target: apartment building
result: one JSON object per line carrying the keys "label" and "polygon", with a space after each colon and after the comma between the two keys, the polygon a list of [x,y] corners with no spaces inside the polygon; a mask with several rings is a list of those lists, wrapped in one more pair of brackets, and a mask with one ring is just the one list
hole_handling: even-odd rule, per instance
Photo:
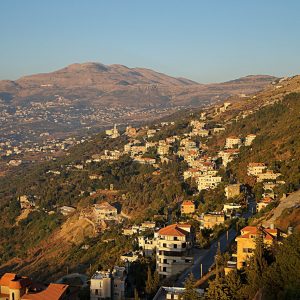
{"label": "apartment building", "polygon": [[93,275],[91,279],[90,290],[90,299],[93,300],[108,299],[121,300],[125,299],[125,290],[126,274],[125,267],[121,267],[115,266],[113,270],[103,271],[98,271]]}
{"label": "apartment building", "polygon": [[193,257],[191,254],[191,250],[193,246],[194,242],[194,233],[193,229],[191,225],[185,224],[173,224],[159,230],[157,234],[156,261],[158,273],[164,278],[174,275],[178,274],[193,264]]}
{"label": "apartment building", "polygon": [[218,171],[211,171],[204,174],[202,175],[197,178],[198,189],[199,191],[209,189],[213,189],[222,181],[222,177],[220,176],[216,176],[217,172]]}

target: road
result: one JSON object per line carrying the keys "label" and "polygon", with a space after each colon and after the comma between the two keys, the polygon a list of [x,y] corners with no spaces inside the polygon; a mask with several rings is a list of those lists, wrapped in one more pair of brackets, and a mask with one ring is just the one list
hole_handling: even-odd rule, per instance
{"label": "road", "polygon": [[[200,279],[200,266],[202,263],[202,270],[203,274],[207,273],[209,268],[213,265],[215,256],[218,248],[218,244],[220,241],[220,249],[222,253],[226,251],[228,245],[235,239],[236,235],[236,229],[230,228],[228,232],[228,242],[227,239],[227,232],[223,233],[217,240],[212,243],[209,249],[203,249],[199,250],[195,257],[194,264],[188,269],[183,273],[180,276],[176,282],[175,286],[183,287],[184,282],[189,274],[192,273],[196,279]],[[252,216],[253,212],[255,211],[256,203],[252,197],[249,197],[248,208],[243,214],[243,218],[247,219]]]}
{"label": "road", "polygon": [[196,279],[200,279],[200,266],[202,263],[202,268],[203,274],[208,272],[208,269],[213,265],[215,256],[218,248],[218,244],[220,241],[220,248],[222,253],[226,251],[228,243],[229,243],[231,243],[234,239],[236,235],[236,231],[232,228],[228,230],[228,242],[227,241],[227,234],[226,232],[221,235],[218,239],[211,244],[210,248],[206,249],[201,249],[198,254],[197,252],[197,257],[194,262],[193,266],[184,272],[178,279],[176,283],[176,286],[183,286],[186,279],[189,274],[192,273]]}

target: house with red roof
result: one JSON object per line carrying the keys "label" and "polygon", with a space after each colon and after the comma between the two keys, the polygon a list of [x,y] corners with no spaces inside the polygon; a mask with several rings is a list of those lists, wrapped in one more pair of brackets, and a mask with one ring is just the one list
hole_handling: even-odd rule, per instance
{"label": "house with red roof", "polygon": [[193,214],[195,211],[195,205],[193,201],[189,200],[185,200],[181,205],[181,214]]}

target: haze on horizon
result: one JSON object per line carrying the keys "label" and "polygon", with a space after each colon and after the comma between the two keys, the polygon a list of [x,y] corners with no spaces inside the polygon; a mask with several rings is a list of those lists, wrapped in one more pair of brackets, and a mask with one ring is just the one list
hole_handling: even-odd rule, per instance
{"label": "haze on horizon", "polygon": [[154,0],[149,2],[136,0],[126,1],[117,0],[107,1],[52,0],[44,1],[31,0],[25,1],[12,0],[0,2],[1,17],[0,22],[1,43],[0,52],[0,79],[9,79],[14,80],[26,75],[57,70],[73,63],[96,62],[107,64],[121,64],[131,67],[140,67],[149,68],[176,77],[184,77],[201,83],[225,81],[252,74],[266,74],[280,77],[299,74],[300,66],[299,54],[300,42],[299,36],[300,22],[298,15],[300,8],[300,2],[295,0],[285,2],[277,0],[255,1],[206,1]]}

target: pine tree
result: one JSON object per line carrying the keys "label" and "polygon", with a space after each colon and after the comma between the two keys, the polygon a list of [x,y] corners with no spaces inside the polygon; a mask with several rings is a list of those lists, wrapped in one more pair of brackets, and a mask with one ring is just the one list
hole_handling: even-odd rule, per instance
{"label": "pine tree", "polygon": [[153,292],[154,288],[153,287],[153,282],[151,270],[149,266],[148,265],[147,278],[145,290],[148,296],[150,296]]}
{"label": "pine tree", "polygon": [[182,300],[200,300],[201,298],[201,297],[196,290],[195,287],[196,280],[195,279],[193,273],[190,273],[184,284],[185,290],[183,294]]}

